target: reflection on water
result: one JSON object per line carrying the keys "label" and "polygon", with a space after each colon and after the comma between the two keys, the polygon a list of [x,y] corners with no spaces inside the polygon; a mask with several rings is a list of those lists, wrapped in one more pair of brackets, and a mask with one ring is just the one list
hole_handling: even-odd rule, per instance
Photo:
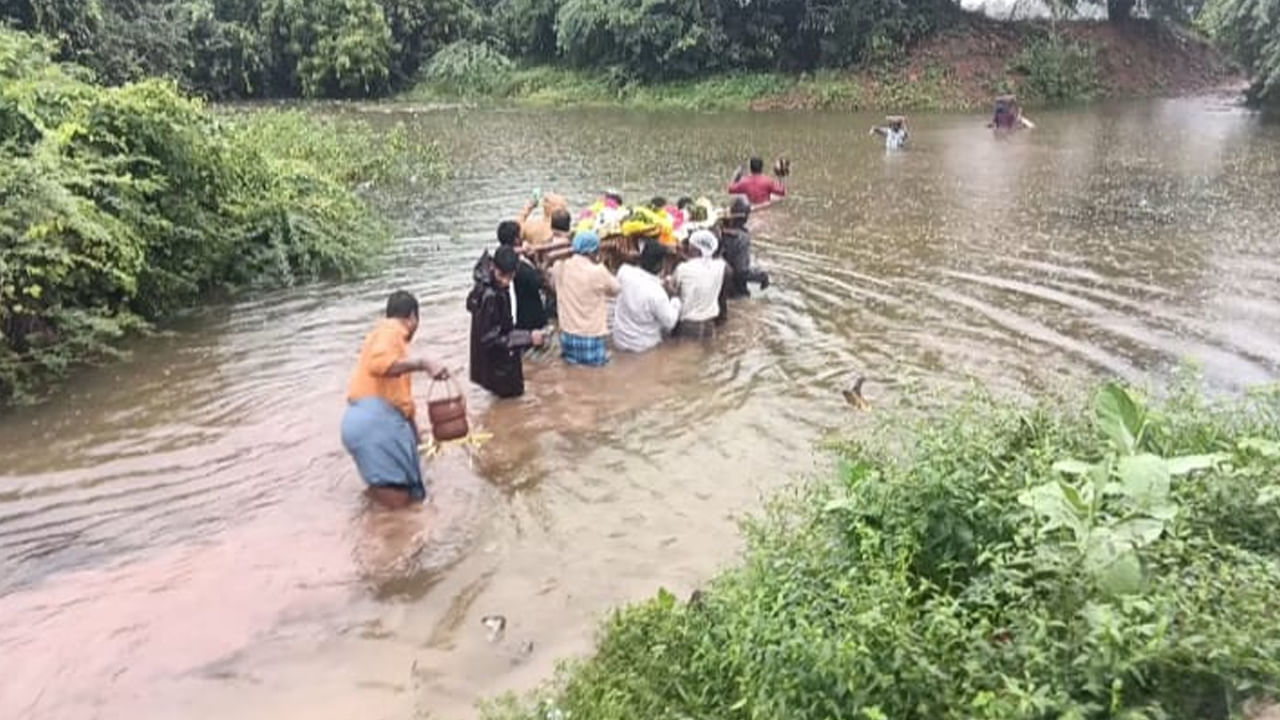
{"label": "reflection on water", "polygon": [[[838,392],[855,372],[873,378],[869,392],[883,396],[910,378],[942,391],[973,379],[1027,393],[1102,373],[1157,379],[1185,357],[1199,360],[1210,383],[1227,390],[1274,377],[1280,362],[1280,128],[1210,100],[1119,105],[1037,116],[1039,131],[997,139],[973,116],[914,117],[912,151],[888,156],[863,134],[873,118],[832,114],[690,115],[613,112],[458,111],[411,114],[379,109],[374,121],[404,121],[445,144],[459,175],[445,190],[413,190],[397,212],[403,234],[379,276],[354,284],[302,288],[196,313],[162,336],[137,343],[131,360],[80,375],[53,404],[0,418],[0,717],[361,717],[466,716],[476,697],[531,685],[549,674],[555,657],[586,650],[599,613],[664,586],[686,593],[732,557],[739,544],[734,521],[787,478],[812,470],[811,441],[849,417]],[[453,452],[431,466],[433,502],[411,513],[389,514],[370,510],[336,437],[345,380],[362,338],[390,288],[413,289],[425,308],[417,347],[463,369],[468,325],[463,306],[473,260],[534,188],[557,189],[581,205],[608,184],[636,196],[711,192],[752,151],[793,158],[793,197],[755,218],[757,254],[774,273],[774,288],[734,307],[729,329],[710,346],[674,345],[594,371],[541,361],[528,367],[528,397],[499,405],[473,390],[472,411],[495,439],[474,456]],[[479,620],[492,612],[509,618],[503,639],[490,644]]]}

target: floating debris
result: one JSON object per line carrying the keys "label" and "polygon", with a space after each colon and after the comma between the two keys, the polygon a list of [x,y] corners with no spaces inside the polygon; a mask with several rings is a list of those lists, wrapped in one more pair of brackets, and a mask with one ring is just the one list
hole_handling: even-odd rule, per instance
{"label": "floating debris", "polygon": [[487,630],[487,638],[490,643],[495,643],[501,638],[505,630],[507,623],[506,617],[499,615],[488,615],[481,619],[481,623]]}
{"label": "floating debris", "polygon": [[493,437],[492,433],[481,431],[471,431],[466,437],[441,443],[437,442],[433,439],[423,447],[423,455],[430,460],[439,456],[451,447],[463,447],[473,452],[479,449]]}
{"label": "floating debris", "polygon": [[862,393],[865,378],[861,376],[857,376],[852,384],[841,392],[848,403],[855,408],[862,411],[866,411],[870,409],[870,405],[864,397]]}

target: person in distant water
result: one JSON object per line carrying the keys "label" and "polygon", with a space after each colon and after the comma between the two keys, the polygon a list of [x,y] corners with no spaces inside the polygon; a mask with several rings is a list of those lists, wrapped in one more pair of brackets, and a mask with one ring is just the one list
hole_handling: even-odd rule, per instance
{"label": "person in distant water", "polygon": [[993,119],[987,126],[995,129],[1012,130],[1025,128],[1034,129],[1035,125],[1031,120],[1023,115],[1019,104],[1015,96],[1011,95],[997,97]]}
{"label": "person in distant water", "polygon": [[899,150],[906,146],[909,135],[907,130],[905,116],[890,116],[886,120],[888,125],[872,127],[870,134],[874,135],[879,134],[885,138],[885,150]]}
{"label": "person in distant water", "polygon": [[471,317],[470,344],[470,377],[473,382],[501,398],[520,397],[525,391],[521,353],[527,348],[544,344],[544,336],[541,330],[518,329],[513,321],[508,290],[520,269],[522,262],[513,247],[505,245],[497,250],[491,263],[476,269],[474,286],[465,303]]}
{"label": "person in distant water", "polygon": [[[521,258],[513,282],[506,287],[510,300],[510,308],[515,328],[525,330],[541,330],[548,325],[548,317],[545,294],[546,290],[542,272],[529,261],[517,254]],[[513,220],[500,223],[497,230],[498,248],[507,247],[517,250],[520,239],[520,225]],[[473,277],[477,278],[489,275],[493,257],[487,250],[477,262],[473,271]]]}
{"label": "person in distant water", "polygon": [[723,323],[727,318],[727,292],[732,276],[732,271],[723,259],[716,257],[719,241],[711,231],[703,229],[693,232],[688,243],[697,256],[680,264],[675,270],[675,286],[680,298],[680,317],[676,332],[679,337],[702,339],[713,336],[715,326]]}
{"label": "person in distant water", "polygon": [[437,379],[448,378],[448,370],[436,361],[409,358],[409,345],[419,325],[419,305],[413,295],[397,290],[387,300],[385,316],[365,338],[357,365],[349,380],[347,395],[348,406],[341,422],[341,436],[344,447],[354,459],[358,470],[376,500],[391,507],[403,507],[411,502],[424,500],[426,493],[418,452],[419,438],[411,380],[411,373],[424,372]]}
{"label": "person in distant water", "polygon": [[554,241],[554,215],[559,211],[563,211],[566,215],[569,213],[567,200],[562,196],[553,193],[549,193],[541,198],[541,213],[535,217],[534,213],[539,204],[536,198],[529,201],[521,211],[516,219],[520,226],[520,238],[524,243],[537,247]]}
{"label": "person in distant water", "polygon": [[664,332],[672,331],[680,317],[681,299],[669,297],[659,276],[668,253],[660,242],[649,240],[644,243],[639,266],[625,265],[619,268],[617,279],[621,287],[615,311],[613,339],[615,348],[622,351],[638,353],[648,351],[661,343]]}
{"label": "person in distant water", "polygon": [[552,266],[552,281],[557,298],[562,357],[570,364],[590,366],[602,366],[608,363],[606,340],[608,334],[608,301],[622,291],[619,282],[606,268],[596,261],[601,244],[598,235],[591,231],[579,231],[573,240],[573,256]]}
{"label": "person in distant water", "polygon": [[751,234],[746,226],[752,210],[751,204],[747,198],[739,197],[733,201],[729,212],[722,222],[721,235],[722,255],[734,273],[729,293],[730,298],[750,297],[749,283],[754,282],[759,283],[762,290],[767,289],[771,283],[769,273],[753,266],[751,251]]}
{"label": "person in distant water", "polygon": [[787,192],[784,184],[780,181],[763,174],[764,164],[762,158],[754,157],[749,160],[750,175],[743,177],[740,169],[728,189],[729,193],[735,195],[745,195],[752,205],[762,205],[770,202],[774,196],[785,196]]}

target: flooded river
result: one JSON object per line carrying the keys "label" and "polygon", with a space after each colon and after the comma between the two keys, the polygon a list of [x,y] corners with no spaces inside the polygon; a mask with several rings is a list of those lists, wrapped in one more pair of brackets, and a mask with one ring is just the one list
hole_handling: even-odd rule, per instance
{"label": "flooded river", "polygon": [[[855,372],[869,375],[868,394],[886,404],[909,381],[945,393],[976,379],[1003,389],[1032,393],[1108,374],[1159,381],[1187,358],[1199,363],[1212,386],[1228,390],[1276,377],[1280,364],[1280,128],[1215,99],[1136,103],[1036,115],[1039,131],[995,138],[977,116],[915,117],[912,150],[891,156],[865,134],[874,117],[831,114],[653,114],[613,111],[368,111],[374,123],[404,122],[443,144],[458,174],[448,186],[401,201],[392,219],[401,231],[383,272],[362,282],[302,288],[194,311],[165,335],[136,342],[129,360],[78,375],[52,403],[0,419],[0,718],[466,718],[478,698],[530,687],[551,674],[556,658],[587,651],[598,619],[612,606],[668,588],[685,594],[733,558],[740,545],[735,522],[788,479],[822,469],[812,442],[851,417],[838,392]],[[580,205],[608,185],[635,196],[711,193],[751,151],[793,158],[792,197],[755,218],[757,258],[773,271],[775,286],[733,307],[730,325],[711,347],[673,346],[593,372],[544,363],[530,365],[528,397],[500,405],[472,390],[474,418],[496,436],[473,461],[456,452],[431,465],[434,501],[418,513],[384,514],[369,510],[337,434],[346,375],[389,290],[409,288],[424,301],[418,348],[465,366],[468,323],[463,304],[472,264],[502,218],[515,212],[535,188],[564,192]],[[490,644],[479,620],[494,612],[509,618],[504,637]]]}

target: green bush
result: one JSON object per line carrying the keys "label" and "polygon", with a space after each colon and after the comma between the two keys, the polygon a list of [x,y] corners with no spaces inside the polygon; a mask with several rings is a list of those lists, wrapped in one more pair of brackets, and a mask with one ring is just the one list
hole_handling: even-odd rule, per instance
{"label": "green bush", "polygon": [[43,33],[59,42],[60,59],[76,61],[94,69],[102,81],[114,85],[157,74],[174,79],[183,87],[212,98],[262,96],[353,97],[377,96],[403,87],[419,75],[425,63],[451,43],[463,40],[501,50],[511,57],[540,62],[563,61],[572,68],[608,73],[619,87],[642,82],[675,82],[724,73],[795,71],[889,62],[902,56],[906,46],[945,20],[955,7],[951,0],[832,0],[799,2],[792,0],[367,0],[19,0],[0,6],[0,17],[25,30]]}
{"label": "green bush", "polygon": [[113,355],[111,343],[125,332],[196,301],[210,291],[259,286],[276,286],[359,271],[387,233],[349,187],[406,172],[438,172],[440,164],[433,147],[413,153],[401,132],[387,146],[357,125],[334,126],[293,113],[218,116],[179,92],[173,83],[155,80],[105,89],[76,78],[76,71],[49,62],[50,44],[7,29],[0,32],[0,237],[0,403],[30,400],[71,365]]}
{"label": "green bush", "polygon": [[512,62],[504,55],[488,45],[463,40],[448,45],[433,57],[425,70],[424,77],[427,81],[448,92],[464,96],[492,94],[509,84],[513,67]]}
{"label": "green bush", "polygon": [[507,45],[507,50],[514,55],[544,62],[555,59],[557,52],[557,15],[562,4],[561,0],[501,0],[494,9],[496,24]]}
{"label": "green bush", "polygon": [[275,60],[273,72],[276,87],[287,90],[288,94],[310,97],[364,97],[383,93],[390,88],[393,40],[382,9],[375,0],[266,0],[261,9],[261,24]]}
{"label": "green bush", "polygon": [[1047,103],[1085,101],[1094,97],[1098,89],[1097,67],[1093,49],[1087,45],[1055,34],[1033,40],[1026,45],[1010,64],[1010,70],[1021,76],[1020,92],[1030,101]]}
{"label": "green bush", "polygon": [[617,612],[605,625],[596,656],[568,667],[553,686],[529,701],[504,700],[487,709],[489,718],[590,718],[594,720],[709,718],[867,719],[1158,718],[1197,720],[1238,717],[1247,699],[1274,697],[1280,686],[1280,471],[1280,391],[1212,404],[1191,391],[1150,407],[1122,387],[1106,386],[1086,414],[1049,403],[1030,407],[979,396],[935,419],[913,420],[896,413],[836,449],[843,463],[836,479],[799,487],[747,528],[749,542],[743,566],[723,574],[686,604],[664,591],[651,601]]}
{"label": "green bush", "polygon": [[1280,103],[1280,3],[1273,0],[1208,0],[1199,21],[1220,47],[1233,56],[1253,79],[1249,94],[1252,101],[1259,102]]}
{"label": "green bush", "polygon": [[395,43],[395,51],[392,60],[394,86],[402,87],[413,81],[421,68],[432,56],[449,43],[463,38],[476,37],[482,34],[483,14],[482,9],[470,0],[379,0]]}

